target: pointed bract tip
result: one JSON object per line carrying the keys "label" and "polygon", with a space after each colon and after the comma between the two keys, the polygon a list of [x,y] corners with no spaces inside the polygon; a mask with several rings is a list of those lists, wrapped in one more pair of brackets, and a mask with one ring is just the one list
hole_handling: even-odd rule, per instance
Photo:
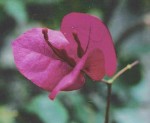
{"label": "pointed bract tip", "polygon": [[48,39],[48,29],[47,28],[43,28],[42,31],[44,38],[47,42]]}
{"label": "pointed bract tip", "polygon": [[42,31],[43,34],[48,33],[48,29],[47,28],[43,28]]}
{"label": "pointed bract tip", "polygon": [[55,90],[53,90],[49,95],[49,99],[54,100],[57,95],[59,91]]}

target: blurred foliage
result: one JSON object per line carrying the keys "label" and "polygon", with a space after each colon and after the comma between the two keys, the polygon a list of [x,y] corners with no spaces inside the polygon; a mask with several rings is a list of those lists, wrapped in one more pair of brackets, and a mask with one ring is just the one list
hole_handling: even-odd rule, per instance
{"label": "blurred foliage", "polygon": [[1,106],[0,109],[0,114],[1,118],[0,119],[0,123],[15,123],[14,117],[15,118],[17,116],[17,112],[14,110],[15,111],[11,110],[8,106]]}
{"label": "blurred foliage", "polygon": [[[28,108],[29,112],[32,112],[36,114],[42,119],[44,123],[51,123],[49,122],[53,123],[55,122],[58,123],[66,123],[68,118],[68,115],[66,110],[58,100],[53,101],[55,102],[49,101],[49,98],[47,98],[47,95],[40,95],[32,101],[28,106],[27,104],[27,110]],[[55,117],[57,116],[58,118]]]}
{"label": "blurred foliage", "polygon": [[34,85],[22,76],[16,69],[12,55],[11,42],[19,35],[29,29],[35,27],[46,27],[54,29],[59,29],[61,21],[64,15],[74,11],[88,13],[100,17],[109,28],[115,43],[118,60],[118,70],[119,70],[135,60],[139,60],[140,64],[120,77],[114,84],[113,87],[111,111],[111,123],[149,123],[150,119],[149,115],[150,113],[150,100],[149,96],[150,90],[150,61],[149,63],[150,55],[150,0],[74,0],[25,0],[0,0],[0,74],[0,123],[104,123],[104,117],[106,101],[106,86],[102,83],[97,83],[93,82],[88,78],[86,78],[86,83],[81,90],[70,92],[62,92],[55,101],[50,101],[47,96],[48,94]]}

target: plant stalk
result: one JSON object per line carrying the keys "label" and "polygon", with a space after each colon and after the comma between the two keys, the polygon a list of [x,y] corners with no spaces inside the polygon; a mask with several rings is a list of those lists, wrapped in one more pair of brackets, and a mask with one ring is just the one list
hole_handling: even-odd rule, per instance
{"label": "plant stalk", "polygon": [[103,123],[109,123],[109,116],[110,108],[111,96],[112,88],[112,84],[108,83],[107,84],[107,102],[106,109],[105,118],[105,122]]}

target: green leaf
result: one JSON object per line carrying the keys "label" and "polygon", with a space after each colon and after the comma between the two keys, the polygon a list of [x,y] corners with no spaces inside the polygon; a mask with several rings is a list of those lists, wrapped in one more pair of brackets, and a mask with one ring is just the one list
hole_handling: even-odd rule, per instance
{"label": "green leaf", "polygon": [[149,115],[149,107],[145,108],[147,107],[143,108],[145,107],[134,108],[130,107],[131,108],[126,108],[118,110],[113,114],[115,114],[115,118],[117,123],[149,123],[149,118],[150,120]]}
{"label": "green leaf", "polygon": [[25,0],[29,3],[42,4],[51,4],[58,3],[62,1],[64,0],[37,0],[39,1],[31,0]]}
{"label": "green leaf", "polygon": [[72,105],[73,112],[74,114],[75,120],[77,120],[83,123],[95,123],[96,121],[96,113],[92,108],[92,106],[90,106],[90,103],[88,103],[85,101],[83,96],[81,96],[81,94],[74,92],[70,92],[70,95],[69,93],[68,98],[70,105]]}
{"label": "green leaf", "polygon": [[101,18],[102,19],[104,19],[104,16],[102,11],[98,9],[94,8],[96,9],[90,9],[88,13],[92,15],[94,15]]}
{"label": "green leaf", "polygon": [[38,96],[32,100],[32,101],[28,106],[27,108],[29,112],[31,112],[37,114],[41,120],[45,123],[66,123],[68,119],[68,115],[66,110],[63,106],[59,101],[60,100],[55,99],[54,101],[49,100],[48,96],[46,95],[41,95],[39,96]]}
{"label": "green leaf", "polygon": [[17,116],[17,112],[13,110],[12,110],[9,108],[5,106],[1,106],[0,109],[0,123],[14,123],[15,121],[15,117]]}
{"label": "green leaf", "polygon": [[27,20],[27,15],[24,2],[21,0],[10,0],[12,1],[7,0],[4,2],[4,6],[5,10],[7,13],[8,14],[14,18],[17,22],[17,23],[21,24],[26,22]]}

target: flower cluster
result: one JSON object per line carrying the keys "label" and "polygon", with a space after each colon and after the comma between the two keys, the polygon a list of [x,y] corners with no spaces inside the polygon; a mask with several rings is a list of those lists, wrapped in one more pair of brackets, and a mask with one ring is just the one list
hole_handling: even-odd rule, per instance
{"label": "flower cluster", "polygon": [[61,25],[60,31],[58,31],[46,28],[34,28],[26,32],[13,41],[12,45],[13,49],[14,59],[17,67],[20,72],[28,79],[38,86],[50,92],[49,98],[53,100],[60,91],[69,91],[78,89],[82,87],[85,82],[84,76],[87,75],[94,81],[99,81],[106,75],[111,76],[115,73],[116,69],[116,56],[114,48],[112,39],[108,30],[101,20],[96,17],[87,14],[81,13],[70,13],[63,18]]}

